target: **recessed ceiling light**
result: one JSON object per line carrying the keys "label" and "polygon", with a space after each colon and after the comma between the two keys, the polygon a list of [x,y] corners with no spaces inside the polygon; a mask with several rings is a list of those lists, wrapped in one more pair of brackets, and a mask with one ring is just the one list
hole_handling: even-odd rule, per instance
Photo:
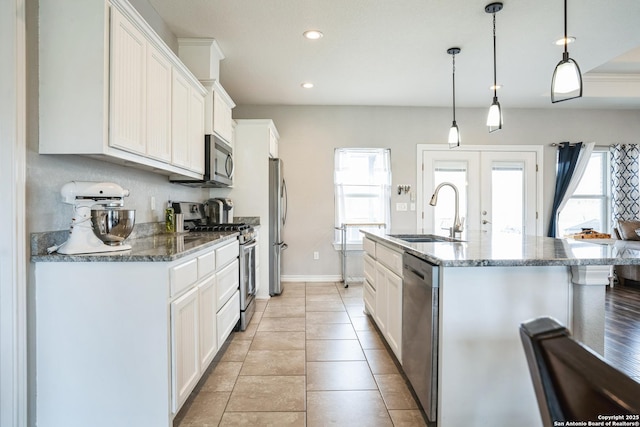
{"label": "recessed ceiling light", "polygon": [[321,31],[317,30],[307,30],[309,31],[305,31],[303,34],[304,37],[311,40],[315,40],[319,39],[323,37],[323,33]]}
{"label": "recessed ceiling light", "polygon": [[314,84],[310,82],[305,82],[301,84],[301,87],[306,89],[310,89],[314,87]]}
{"label": "recessed ceiling light", "polygon": [[[561,46],[565,44],[565,40],[564,38],[560,38],[554,42],[555,44]],[[567,45],[576,41],[576,38],[572,36],[568,36],[567,39]]]}

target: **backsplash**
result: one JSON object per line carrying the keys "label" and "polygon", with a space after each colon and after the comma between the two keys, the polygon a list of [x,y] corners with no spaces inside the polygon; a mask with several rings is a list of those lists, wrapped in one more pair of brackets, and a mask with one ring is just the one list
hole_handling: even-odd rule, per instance
{"label": "backsplash", "polygon": [[[40,155],[30,150],[28,154],[27,199],[27,224],[29,233],[58,230],[68,230],[73,214],[73,206],[62,202],[60,191],[63,185],[70,181],[92,181],[113,182],[130,191],[130,195],[124,199],[124,208],[136,210],[136,227],[140,224],[164,221],[164,210],[169,200],[195,201],[202,202],[209,198],[208,189],[192,188],[177,184],[170,183],[167,176],[114,164],[78,155]],[[151,198],[155,199],[155,206],[152,210]]]}

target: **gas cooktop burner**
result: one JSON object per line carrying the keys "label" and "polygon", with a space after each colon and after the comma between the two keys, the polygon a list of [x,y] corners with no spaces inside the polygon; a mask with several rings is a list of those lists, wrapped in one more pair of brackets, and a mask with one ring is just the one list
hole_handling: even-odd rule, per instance
{"label": "gas cooktop burner", "polygon": [[227,224],[194,225],[189,231],[192,232],[239,232],[239,236],[238,238],[240,245],[248,244],[254,241],[256,236],[256,233],[254,229],[251,225],[244,223],[229,223]]}
{"label": "gas cooktop burner", "polygon": [[252,227],[248,224],[244,223],[230,223],[228,224],[222,224],[202,225],[198,225],[191,229],[191,231],[196,232],[209,232],[232,231],[237,231],[241,232],[249,229]]}

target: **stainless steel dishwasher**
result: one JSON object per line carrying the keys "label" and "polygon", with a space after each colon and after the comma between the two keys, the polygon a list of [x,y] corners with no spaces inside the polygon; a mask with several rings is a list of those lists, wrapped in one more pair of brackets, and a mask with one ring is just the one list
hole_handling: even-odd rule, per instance
{"label": "stainless steel dishwasher", "polygon": [[438,292],[439,288],[438,267],[405,252],[403,256],[403,288],[402,307],[403,311],[402,330],[402,365],[406,376],[410,382],[430,422],[436,422],[438,374],[438,311],[439,301]]}

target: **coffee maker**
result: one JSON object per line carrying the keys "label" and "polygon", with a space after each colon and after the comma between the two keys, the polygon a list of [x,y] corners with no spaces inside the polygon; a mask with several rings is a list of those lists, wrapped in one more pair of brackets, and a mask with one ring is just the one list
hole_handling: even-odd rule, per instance
{"label": "coffee maker", "polygon": [[212,199],[209,199],[205,204],[206,215],[208,224],[228,224],[233,223],[234,219],[233,212],[233,203],[231,199],[225,198],[216,198]]}

